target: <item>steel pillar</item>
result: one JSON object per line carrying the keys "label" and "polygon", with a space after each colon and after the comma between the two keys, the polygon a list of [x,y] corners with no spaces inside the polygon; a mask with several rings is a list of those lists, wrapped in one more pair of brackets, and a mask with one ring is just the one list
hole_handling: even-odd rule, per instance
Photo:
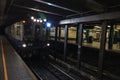
{"label": "steel pillar", "polygon": [[57,42],[58,38],[58,27],[56,25],[55,30],[55,42]]}
{"label": "steel pillar", "polygon": [[68,37],[68,25],[65,25],[65,30],[64,43],[64,61],[68,60],[67,59],[67,49]]}
{"label": "steel pillar", "polygon": [[59,35],[59,42],[61,38],[61,27],[59,27],[59,32],[58,37]]}
{"label": "steel pillar", "polygon": [[114,32],[114,25],[113,24],[109,25],[111,26],[109,32],[109,36],[108,45],[108,49],[112,49],[113,45],[113,41],[114,35],[113,36]]}
{"label": "steel pillar", "polygon": [[107,21],[104,21],[102,24],[102,30],[101,35],[100,48],[99,56],[98,69],[98,78],[99,80],[103,80],[103,60],[104,62],[103,58],[104,60],[105,47],[106,39],[107,25]]}
{"label": "steel pillar", "polygon": [[77,51],[78,55],[78,58],[77,56],[78,60],[77,67],[80,68],[81,64],[81,57],[82,49],[82,45],[83,33],[83,25],[81,24],[79,24],[78,29],[78,53]]}

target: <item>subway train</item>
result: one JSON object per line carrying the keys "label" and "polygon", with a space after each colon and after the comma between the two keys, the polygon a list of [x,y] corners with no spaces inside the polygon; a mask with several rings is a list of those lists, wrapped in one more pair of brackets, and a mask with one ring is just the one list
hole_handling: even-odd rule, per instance
{"label": "subway train", "polygon": [[[5,31],[7,36],[12,44],[13,44],[13,47],[14,45],[16,49],[23,58],[26,57],[30,57],[34,55],[38,55],[44,57],[48,56],[48,52],[50,44],[47,40],[48,38],[48,31],[47,33],[48,28],[46,27],[47,20],[45,19],[43,19],[43,20],[39,18],[40,19],[34,19],[36,18],[32,17],[28,20],[23,20],[15,23],[8,27],[6,27]],[[48,27],[51,25],[49,23]]]}

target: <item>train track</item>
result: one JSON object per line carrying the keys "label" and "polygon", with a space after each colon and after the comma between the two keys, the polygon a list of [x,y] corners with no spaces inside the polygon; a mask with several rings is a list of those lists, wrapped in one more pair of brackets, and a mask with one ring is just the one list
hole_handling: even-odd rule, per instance
{"label": "train track", "polygon": [[28,60],[30,59],[26,60],[25,61],[27,65],[28,65],[38,78],[40,80],[80,80],[82,79],[78,79],[76,76],[76,78],[70,75],[64,71],[59,68],[59,67],[52,63],[44,63],[46,64],[42,63],[32,60]]}

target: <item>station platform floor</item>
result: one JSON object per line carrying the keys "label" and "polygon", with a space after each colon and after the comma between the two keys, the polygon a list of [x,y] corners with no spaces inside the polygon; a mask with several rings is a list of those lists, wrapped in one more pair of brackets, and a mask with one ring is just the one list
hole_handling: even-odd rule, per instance
{"label": "station platform floor", "polygon": [[[108,43],[106,43],[105,49],[108,50],[110,50],[115,51],[120,53],[120,44],[119,43],[117,44],[113,44],[113,48],[112,49],[108,49]],[[84,46],[93,47],[94,48],[98,48],[99,50],[100,46],[100,42],[94,42],[92,43],[83,43]]]}
{"label": "station platform floor", "polygon": [[10,44],[4,36],[0,36],[0,80],[37,80],[36,76],[32,73],[32,72],[27,66],[21,58]]}

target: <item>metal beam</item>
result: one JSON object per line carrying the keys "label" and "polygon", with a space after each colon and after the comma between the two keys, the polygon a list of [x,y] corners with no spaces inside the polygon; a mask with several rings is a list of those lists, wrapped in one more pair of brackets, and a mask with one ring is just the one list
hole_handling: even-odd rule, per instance
{"label": "metal beam", "polygon": [[96,15],[89,16],[77,18],[69,19],[62,20],[58,23],[61,24],[70,24],[79,23],[88,22],[95,21],[108,20],[116,19],[120,19],[120,11],[118,12],[104,13]]}
{"label": "metal beam", "polygon": [[57,42],[58,38],[58,27],[56,25],[55,30],[55,42]]}
{"label": "metal beam", "polygon": [[111,23],[109,32],[109,36],[108,40],[109,38],[108,43],[108,49],[112,49],[113,45],[114,32],[114,25],[112,24]]}
{"label": "metal beam", "polygon": [[68,25],[65,25],[65,34],[64,38],[65,36],[64,41],[64,61],[68,60],[67,59],[67,49],[68,37]]}
{"label": "metal beam", "polygon": [[41,12],[54,15],[64,17],[66,17],[60,14],[47,11],[34,8],[32,8],[20,5],[13,4],[13,6],[25,9],[34,11],[39,12]]}
{"label": "metal beam", "polygon": [[81,12],[74,10],[71,9],[58,5],[48,2],[41,0],[33,0],[37,2],[38,2],[51,6],[65,10],[66,10],[80,14],[79,13]]}
{"label": "metal beam", "polygon": [[98,79],[101,80],[103,79],[103,63],[104,59],[105,47],[106,39],[107,25],[107,21],[104,21],[102,24],[102,31],[101,35],[100,48],[99,56],[98,69]]}
{"label": "metal beam", "polygon": [[82,47],[82,42],[83,36],[82,38],[83,34],[83,25],[81,24],[79,24],[78,29],[78,53],[77,51],[78,55],[78,58],[77,56],[78,60],[78,61],[77,65],[79,69],[81,66],[81,59]]}
{"label": "metal beam", "polygon": [[93,12],[93,10],[89,10],[91,11],[82,12],[78,14],[71,14],[66,16],[66,18],[67,18],[79,15],[87,14],[91,12]]}
{"label": "metal beam", "polygon": [[14,2],[14,0],[11,0],[11,1],[8,8],[7,9],[6,13],[8,13],[11,7]]}
{"label": "metal beam", "polygon": [[61,26],[59,26],[59,31],[58,38],[59,36],[58,40],[60,41],[61,37]]}

